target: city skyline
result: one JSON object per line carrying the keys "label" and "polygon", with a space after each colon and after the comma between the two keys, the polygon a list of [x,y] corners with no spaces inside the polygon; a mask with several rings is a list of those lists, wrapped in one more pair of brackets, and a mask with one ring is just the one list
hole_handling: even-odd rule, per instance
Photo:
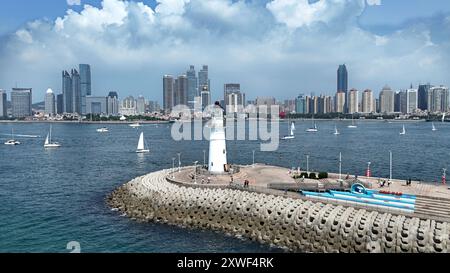
{"label": "city skyline", "polygon": [[[57,5],[58,9],[29,16],[26,22],[10,24],[0,31],[2,65],[9,69],[0,74],[0,88],[9,91],[15,86],[33,87],[34,101],[40,101],[49,87],[57,93],[61,92],[56,72],[81,63],[89,63],[92,67],[92,95],[97,96],[116,90],[121,94],[140,95],[162,102],[162,87],[161,76],[167,71],[182,73],[186,65],[193,64],[200,68],[203,63],[210,66],[212,100],[220,99],[224,83],[239,82],[249,98],[276,95],[276,99],[295,98],[299,93],[334,94],[336,65],[346,63],[349,76],[348,88],[360,90],[372,89],[376,97],[384,85],[388,84],[395,90],[406,88],[410,84],[429,83],[448,86],[449,57],[448,42],[450,27],[450,10],[446,1],[431,1],[408,6],[403,0],[393,4],[386,1],[320,1],[312,3],[285,0],[234,2],[218,0],[206,5],[204,1],[192,0],[177,6],[167,1],[144,1],[143,5],[132,1],[107,0],[103,1],[82,1],[80,6]],[[392,14],[404,7],[409,12],[398,14],[396,19]],[[117,33],[128,33],[128,38],[118,40]],[[387,12],[385,25],[381,17],[382,11]],[[302,16],[310,10],[314,16]],[[242,18],[236,21],[231,18]]]}

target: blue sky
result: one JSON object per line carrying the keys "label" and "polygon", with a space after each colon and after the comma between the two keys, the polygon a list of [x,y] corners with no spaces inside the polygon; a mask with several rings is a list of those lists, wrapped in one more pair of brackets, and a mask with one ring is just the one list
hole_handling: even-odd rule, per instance
{"label": "blue sky", "polygon": [[396,89],[405,88],[411,83],[429,82],[449,85],[450,13],[450,0],[267,0],[263,1],[197,0],[157,0],[144,0],[142,5],[132,1],[108,0],[81,0],[81,5],[68,5],[67,0],[3,0],[0,11],[0,65],[9,69],[0,73],[0,89],[8,90],[16,83],[35,88],[35,100],[40,100],[48,87],[60,92],[60,71],[82,63],[90,63],[93,69],[94,93],[101,96],[111,90],[118,90],[121,96],[142,94],[151,99],[161,100],[162,74],[182,74],[192,63],[198,68],[204,63],[210,65],[214,98],[219,98],[225,82],[240,82],[249,99],[261,95],[274,95],[280,99],[293,97],[300,93],[332,94],[335,90],[336,68],[341,63],[346,63],[350,73],[350,86],[361,90],[369,88],[377,92],[387,83]]}

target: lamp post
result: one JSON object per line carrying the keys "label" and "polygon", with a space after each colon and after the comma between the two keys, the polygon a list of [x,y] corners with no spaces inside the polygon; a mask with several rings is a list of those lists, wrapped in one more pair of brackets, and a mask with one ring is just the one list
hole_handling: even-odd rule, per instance
{"label": "lamp post", "polygon": [[197,167],[198,161],[195,161],[194,164],[194,184],[197,184]]}
{"label": "lamp post", "polygon": [[178,172],[181,172],[181,153],[176,154],[178,155]]}
{"label": "lamp post", "polygon": [[306,155],[307,163],[307,168],[306,169],[308,170],[306,170],[309,176],[309,154]]}
{"label": "lamp post", "polygon": [[255,150],[253,150],[253,162],[252,167],[256,166],[255,165]]}
{"label": "lamp post", "polygon": [[366,163],[368,164],[366,175],[366,177],[370,178],[371,177],[371,173],[370,168],[371,162]]}
{"label": "lamp post", "polygon": [[206,150],[203,150],[203,166],[206,167]]}
{"label": "lamp post", "polygon": [[173,161],[172,168],[172,180],[174,178],[175,164],[175,159],[177,158],[173,157],[172,160]]}
{"label": "lamp post", "polygon": [[339,180],[343,179],[341,178],[342,176],[342,155],[340,151],[339,156]]}
{"label": "lamp post", "polygon": [[389,179],[391,182],[392,178],[392,151],[389,151],[390,157],[390,177],[389,175],[390,179]]}

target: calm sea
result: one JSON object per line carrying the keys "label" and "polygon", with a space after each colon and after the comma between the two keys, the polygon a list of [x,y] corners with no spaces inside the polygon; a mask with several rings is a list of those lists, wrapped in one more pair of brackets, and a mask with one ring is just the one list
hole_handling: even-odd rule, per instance
{"label": "calm sea", "polygon": [[[112,190],[136,177],[153,171],[172,167],[172,158],[181,152],[182,165],[193,165],[194,160],[203,163],[203,150],[208,150],[208,141],[186,141],[176,142],[172,140],[169,125],[145,125],[137,130],[125,125],[108,125],[110,133],[102,134],[95,132],[101,125],[67,124],[53,124],[54,140],[62,143],[63,147],[56,150],[43,150],[43,142],[49,128],[49,124],[0,124],[0,252],[70,252],[65,248],[69,241],[78,241],[83,252],[272,252],[280,250],[214,232],[184,229],[160,224],[143,224],[134,222],[113,212],[105,205],[105,198]],[[260,141],[228,141],[229,161],[240,164],[252,164],[252,151],[256,150],[256,162],[278,165],[291,168],[299,166],[306,168],[306,154],[310,154],[309,165],[312,170],[338,172],[338,152],[342,152],[343,172],[362,175],[370,161],[373,176],[389,176],[389,149],[393,152],[393,178],[439,181],[443,167],[450,168],[450,124],[436,123],[437,131],[431,132],[431,122],[405,123],[407,135],[399,136],[403,123],[371,122],[358,122],[358,129],[347,129],[350,122],[318,121],[319,132],[315,134],[306,133],[305,129],[311,126],[311,121],[296,121],[296,140],[282,141],[277,152],[259,152]],[[17,135],[39,135],[40,138],[16,137],[23,144],[12,148],[4,144],[13,127]],[[151,153],[146,155],[137,155],[135,151],[140,131],[143,131]],[[288,124],[281,122],[280,135],[288,134]],[[338,136],[333,135],[335,123],[342,133]]]}

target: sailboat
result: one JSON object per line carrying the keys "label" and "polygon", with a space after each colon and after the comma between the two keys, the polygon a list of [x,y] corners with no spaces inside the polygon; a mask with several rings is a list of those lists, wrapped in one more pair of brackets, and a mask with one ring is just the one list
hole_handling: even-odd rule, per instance
{"label": "sailboat", "polygon": [[286,140],[291,139],[295,139],[294,131],[296,130],[295,128],[295,124],[293,121],[291,124],[290,130],[290,134],[286,136],[285,136],[281,139]]}
{"label": "sailboat", "polygon": [[400,135],[406,135],[406,132],[404,124],[402,130],[400,133]]}
{"label": "sailboat", "polygon": [[317,126],[314,120],[314,118],[312,118],[313,123],[313,127],[310,128],[305,131],[307,132],[318,132]]}
{"label": "sailboat", "polygon": [[436,127],[435,126],[433,121],[432,123],[432,131],[437,131]]}
{"label": "sailboat", "polygon": [[52,126],[50,126],[50,130],[48,135],[47,136],[44,144],[44,148],[58,148],[62,146],[59,143],[55,142],[52,143],[51,139],[52,135]]}
{"label": "sailboat", "polygon": [[109,129],[107,127],[103,127],[98,129],[97,128],[97,132],[102,133],[109,132]]}
{"label": "sailboat", "polygon": [[442,122],[445,122],[445,119],[446,113],[443,113],[442,120]]}
{"label": "sailboat", "polygon": [[14,139],[14,129],[12,129],[11,134],[11,139],[5,142],[4,144],[7,145],[18,145],[22,144],[18,141]]}
{"label": "sailboat", "polygon": [[348,126],[348,128],[353,129],[357,128],[357,127],[354,123],[354,119],[352,114],[352,124]]}
{"label": "sailboat", "polygon": [[151,152],[147,149],[145,149],[144,134],[142,131],[141,133],[138,144],[137,148],[136,153],[148,153]]}
{"label": "sailboat", "polygon": [[335,124],[335,130],[334,135],[340,135],[340,133],[337,128]]}

